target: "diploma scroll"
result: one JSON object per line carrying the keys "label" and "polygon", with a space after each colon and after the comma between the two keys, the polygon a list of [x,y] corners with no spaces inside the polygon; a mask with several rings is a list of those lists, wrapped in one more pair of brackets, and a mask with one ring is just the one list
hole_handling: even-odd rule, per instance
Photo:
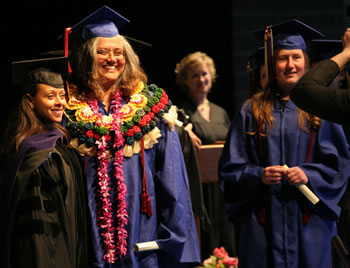
{"label": "diploma scroll", "polygon": [[[302,194],[314,205],[315,205],[319,202],[319,198],[304,184],[297,184],[295,185]],[[287,169],[288,169],[288,166],[286,165],[283,166]]]}
{"label": "diploma scroll", "polygon": [[134,245],[134,251],[137,252],[147,251],[154,250],[158,250],[160,249],[156,241],[151,241],[147,242],[137,243]]}
{"label": "diploma scroll", "polygon": [[303,193],[313,205],[317,204],[319,202],[319,198],[304,184],[296,184],[298,185],[294,185],[299,189],[299,191]]}

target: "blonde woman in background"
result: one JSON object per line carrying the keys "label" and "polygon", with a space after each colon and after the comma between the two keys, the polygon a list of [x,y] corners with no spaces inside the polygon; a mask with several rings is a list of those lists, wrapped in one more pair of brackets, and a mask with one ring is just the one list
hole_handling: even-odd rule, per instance
{"label": "blonde woman in background", "polygon": [[[184,92],[182,100],[177,105],[184,110],[189,117],[189,123],[184,129],[188,131],[195,149],[200,150],[201,145],[210,144],[220,141],[224,141],[226,137],[230,123],[229,117],[226,111],[221,107],[208,100],[208,96],[216,79],[216,69],[213,59],[203,52],[198,51],[185,56],[176,66],[175,72],[177,84],[181,87]],[[204,202],[211,222],[210,226],[201,226],[201,253],[202,258],[208,257],[212,252],[215,247],[224,246],[231,256],[235,256],[234,227],[228,220],[224,212],[223,198],[218,183],[202,183]]]}

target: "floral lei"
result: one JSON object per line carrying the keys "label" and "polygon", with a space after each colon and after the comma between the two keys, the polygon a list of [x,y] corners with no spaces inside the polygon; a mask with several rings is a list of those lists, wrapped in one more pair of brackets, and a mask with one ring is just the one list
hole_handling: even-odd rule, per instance
{"label": "floral lei", "polygon": [[[141,81],[127,103],[122,106],[119,112],[122,114],[120,125],[120,129],[124,136],[124,147],[132,145],[154,129],[162,118],[171,108],[172,104],[164,90],[153,84],[149,85],[144,85]],[[113,119],[112,115],[100,115],[93,111],[93,106],[91,102],[85,101],[76,96],[76,92],[70,90],[69,99],[66,110],[66,114],[70,121],[67,125],[72,137],[72,147],[76,148],[82,154],[86,154],[92,156],[96,156],[96,141],[105,136],[109,151],[113,152],[114,131],[111,129],[113,124]],[[88,100],[92,96],[88,94]],[[151,97],[150,91],[154,93]]]}
{"label": "floral lei", "polygon": [[[131,146],[154,129],[159,121],[171,109],[171,102],[163,89],[153,85],[146,86],[141,81],[126,104],[122,105],[122,97],[119,89],[112,97],[111,108],[114,112],[110,115],[103,115],[98,112],[98,100],[93,92],[88,92],[86,100],[83,96],[78,96],[76,91],[69,89],[69,99],[65,113],[69,121],[66,126],[72,137],[71,146],[75,148],[78,152],[92,156],[96,156],[99,162],[99,166],[97,170],[98,180],[98,192],[100,201],[97,207],[97,218],[104,244],[104,260],[109,263],[114,263],[119,255],[125,257],[127,250],[127,239],[128,235],[124,227],[127,223],[128,219],[126,196],[127,190],[124,180],[123,167],[124,152],[123,148],[127,146]],[[116,224],[113,219],[112,203],[110,199],[111,182],[108,173],[108,166],[112,158],[113,155],[113,177],[117,181],[116,198],[117,205],[116,218]],[[117,235],[117,242],[115,242],[115,232]],[[151,96],[150,91],[154,94]]]}

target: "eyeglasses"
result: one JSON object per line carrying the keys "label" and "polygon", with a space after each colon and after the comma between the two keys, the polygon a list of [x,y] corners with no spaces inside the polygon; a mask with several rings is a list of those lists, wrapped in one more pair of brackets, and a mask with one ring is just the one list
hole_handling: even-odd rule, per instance
{"label": "eyeglasses", "polygon": [[97,50],[97,53],[98,57],[105,59],[109,58],[111,56],[115,57],[117,59],[123,59],[125,55],[124,50],[120,49],[116,49],[111,51],[112,50],[103,49],[99,49],[101,50]]}

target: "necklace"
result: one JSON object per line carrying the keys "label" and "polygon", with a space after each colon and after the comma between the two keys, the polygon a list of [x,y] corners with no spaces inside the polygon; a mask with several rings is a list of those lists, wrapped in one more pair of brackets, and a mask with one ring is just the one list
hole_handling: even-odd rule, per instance
{"label": "necklace", "polygon": [[[120,119],[120,129],[124,136],[124,147],[125,151],[132,147],[135,142],[140,142],[142,137],[153,130],[164,115],[169,112],[172,104],[164,90],[153,84],[148,86],[140,82],[133,95],[129,97],[128,102],[121,107],[120,112],[122,116]],[[81,155],[96,156],[96,140],[105,135],[109,135],[113,123],[113,119],[112,115],[104,115],[98,114],[98,103],[94,93],[90,92],[86,98],[79,95],[76,90],[68,88],[69,99],[66,107],[65,114],[69,121],[66,126],[72,136],[71,147],[75,148]],[[112,140],[106,143],[110,152],[114,151]],[[153,92],[152,97],[149,91]],[[125,156],[131,156],[129,153]],[[174,122],[167,122],[172,124]]]}
{"label": "necklace", "polygon": [[[98,182],[97,187],[97,192],[99,193],[100,203],[97,208],[97,221],[101,231],[100,233],[103,239],[104,245],[104,259],[109,263],[114,263],[119,255],[125,257],[127,250],[127,239],[128,235],[124,227],[127,223],[128,218],[126,197],[127,189],[125,184],[122,166],[124,157],[122,147],[124,143],[124,139],[123,134],[120,129],[120,124],[122,121],[122,115],[120,111],[122,99],[119,89],[112,97],[111,109],[113,110],[112,119],[112,124],[110,130],[114,132],[114,136],[113,147],[114,151],[113,164],[113,178],[117,181],[115,190],[116,194],[117,210],[115,217],[118,225],[115,229],[114,224],[112,205],[109,192],[111,183],[108,172],[108,167],[111,159],[108,153],[108,148],[107,144],[111,139],[110,135],[106,134],[96,140],[97,150],[97,157],[99,164],[97,171]],[[89,106],[98,119],[103,117],[98,111],[98,101],[96,97],[90,95],[88,101]],[[114,238],[114,234],[117,234],[117,239]]]}
{"label": "necklace", "polygon": [[207,98],[206,100],[205,98],[204,103],[198,105],[197,108],[199,111],[203,111],[209,107],[209,102]]}

